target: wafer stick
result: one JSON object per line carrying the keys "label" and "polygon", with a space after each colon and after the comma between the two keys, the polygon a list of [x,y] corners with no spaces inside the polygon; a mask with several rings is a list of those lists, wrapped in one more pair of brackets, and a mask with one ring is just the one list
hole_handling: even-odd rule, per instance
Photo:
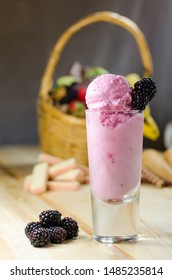
{"label": "wafer stick", "polygon": [[172,147],[170,148],[168,148],[163,154],[163,155],[165,159],[172,168]]}
{"label": "wafer stick", "polygon": [[157,175],[164,179],[165,181],[172,182],[172,169],[171,167],[164,158],[161,152],[158,151],[154,149],[146,149],[143,151],[142,160],[142,164],[153,172]]}
{"label": "wafer stick", "polygon": [[77,167],[81,169],[85,174],[87,177],[89,174],[89,168],[88,167],[84,165],[78,164]]}
{"label": "wafer stick", "polygon": [[46,153],[40,153],[38,156],[38,162],[43,162],[41,161],[47,162],[48,165],[51,165],[56,164],[62,161],[63,160],[59,158]]}
{"label": "wafer stick", "polygon": [[50,178],[53,178],[73,168],[75,168],[76,164],[76,162],[75,158],[71,158],[67,160],[65,160],[50,167],[49,166],[49,170],[48,173]]}
{"label": "wafer stick", "polygon": [[48,189],[51,190],[66,191],[72,191],[76,190],[80,187],[80,183],[77,181],[69,181],[71,182],[63,181],[48,181],[47,184]]}
{"label": "wafer stick", "polygon": [[55,177],[54,180],[61,181],[77,181],[81,182],[84,181],[85,176],[84,172],[80,169],[74,168],[76,169],[72,169],[63,173],[62,174]]}
{"label": "wafer stick", "polygon": [[38,194],[43,192],[46,191],[47,187],[48,169],[48,164],[45,162],[41,162],[43,163],[39,163],[34,166],[32,176],[30,187],[30,191],[35,194]]}
{"label": "wafer stick", "polygon": [[32,174],[30,174],[26,176],[25,177],[22,185],[24,190],[29,190],[30,188],[32,178]]}

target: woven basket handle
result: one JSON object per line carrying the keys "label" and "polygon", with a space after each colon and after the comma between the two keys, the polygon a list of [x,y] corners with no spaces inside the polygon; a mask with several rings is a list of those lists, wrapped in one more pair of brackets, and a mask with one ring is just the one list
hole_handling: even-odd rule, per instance
{"label": "woven basket handle", "polygon": [[40,90],[39,95],[42,99],[46,100],[48,97],[48,91],[52,88],[53,82],[53,77],[56,66],[60,58],[60,56],[65,46],[69,40],[71,36],[84,27],[90,24],[101,21],[110,23],[115,24],[122,27],[128,31],[134,38],[138,46],[142,62],[144,71],[143,72],[143,76],[146,77],[151,76],[153,68],[152,63],[151,55],[148,47],[147,42],[142,32],[135,23],[131,20],[127,18],[116,13],[110,12],[98,12],[87,16],[77,22],[68,28],[60,37],[56,43],[52,51],[46,68],[41,82]]}

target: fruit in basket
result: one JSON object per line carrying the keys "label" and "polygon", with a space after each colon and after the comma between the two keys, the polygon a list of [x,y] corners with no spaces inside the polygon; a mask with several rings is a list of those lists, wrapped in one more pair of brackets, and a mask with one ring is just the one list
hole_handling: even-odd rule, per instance
{"label": "fruit in basket", "polygon": [[130,74],[126,75],[126,78],[131,85],[133,89],[135,83],[140,80],[141,80],[140,74],[139,76],[137,73],[128,73]]}
{"label": "fruit in basket", "polygon": [[86,87],[84,86],[80,86],[77,90],[77,99],[82,102],[85,102],[86,91]]}
{"label": "fruit in basket", "polygon": [[145,137],[153,141],[157,140],[158,136],[159,138],[160,133],[159,129],[156,123],[151,115],[150,106],[147,106],[144,112],[144,122],[143,133]]}
{"label": "fruit in basket", "polygon": [[66,89],[63,85],[62,87],[55,88],[52,92],[53,96],[53,99],[57,101],[58,101],[64,97],[65,95],[66,97]]}
{"label": "fruit in basket", "polygon": [[61,104],[69,104],[71,100],[73,100],[77,98],[77,90],[76,85],[74,82],[72,85],[68,86],[66,86],[66,92],[65,96],[64,96],[58,101],[60,105]]}
{"label": "fruit in basket", "polygon": [[65,76],[62,76],[57,79],[56,82],[58,86],[71,86],[72,84],[77,82],[77,78],[76,80],[75,76],[69,75]]}
{"label": "fruit in basket", "polygon": [[109,73],[108,72],[107,70],[101,67],[92,67],[92,68],[86,71],[84,75],[84,79],[91,79],[89,78],[93,79],[100,75],[105,74]]}
{"label": "fruit in basket", "polygon": [[81,117],[81,118],[85,117],[85,110],[87,107],[85,101],[86,91],[87,87],[91,80],[98,76],[102,74],[109,73],[104,68],[100,67],[93,67],[83,66],[78,62],[72,63],[72,65],[66,75],[60,77],[56,80],[56,84],[54,88],[49,92],[50,102],[64,113],[68,113],[76,117]]}
{"label": "fruit in basket", "polygon": [[84,117],[85,115],[85,111],[86,107],[85,103],[81,102],[77,100],[72,100],[69,104],[69,113],[73,115],[74,116],[80,117]]}

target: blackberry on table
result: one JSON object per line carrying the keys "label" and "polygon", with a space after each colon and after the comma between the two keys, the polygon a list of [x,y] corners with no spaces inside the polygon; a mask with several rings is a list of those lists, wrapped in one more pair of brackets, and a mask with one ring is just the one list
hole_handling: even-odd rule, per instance
{"label": "blackberry on table", "polygon": [[61,218],[61,213],[59,211],[55,210],[44,210],[46,211],[42,211],[39,216],[39,219],[42,226],[45,227],[58,226],[60,224]]}
{"label": "blackberry on table", "polygon": [[25,233],[28,238],[30,237],[31,232],[35,229],[42,227],[40,222],[30,222],[26,225],[25,229]]}
{"label": "blackberry on table", "polygon": [[148,104],[153,98],[155,95],[157,91],[157,89],[154,81],[150,78],[143,78],[143,79],[135,83],[132,95],[132,108],[134,109],[143,111]]}
{"label": "blackberry on table", "polygon": [[77,222],[73,219],[69,217],[65,217],[61,220],[61,214],[59,211],[55,210],[43,210],[39,215],[39,221],[34,222],[30,222],[26,225],[25,229],[25,233],[34,247],[42,247],[50,243],[58,244],[62,243],[65,239],[70,239],[74,238],[78,236],[79,228]]}
{"label": "blackberry on table", "polygon": [[74,238],[78,236],[79,228],[77,222],[73,219],[69,217],[64,217],[61,221],[61,222],[60,226],[66,230],[67,234],[66,239],[69,239]]}
{"label": "blackberry on table", "polygon": [[55,244],[59,244],[63,242],[66,238],[67,233],[66,230],[61,227],[52,227],[48,228],[48,229],[50,237],[50,242]]}
{"label": "blackberry on table", "polygon": [[30,234],[29,238],[31,242],[31,244],[35,247],[42,247],[46,245],[50,242],[50,238],[48,230],[44,228],[39,228],[32,230],[32,232]]}

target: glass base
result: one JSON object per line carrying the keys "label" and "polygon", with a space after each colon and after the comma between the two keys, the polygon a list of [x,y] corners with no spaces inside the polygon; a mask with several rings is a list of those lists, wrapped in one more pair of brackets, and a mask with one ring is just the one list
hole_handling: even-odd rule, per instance
{"label": "glass base", "polygon": [[129,195],[124,197],[120,200],[116,201],[112,200],[108,201],[103,201],[97,198],[92,195],[92,207],[93,229],[93,237],[98,241],[106,243],[112,243],[125,241],[128,242],[135,242],[138,238],[139,212],[139,189],[137,188]]}
{"label": "glass base", "polygon": [[95,234],[94,233],[93,237],[95,240],[100,242],[110,244],[114,243],[127,242],[136,242],[138,239],[138,235],[128,236],[99,236]]}

